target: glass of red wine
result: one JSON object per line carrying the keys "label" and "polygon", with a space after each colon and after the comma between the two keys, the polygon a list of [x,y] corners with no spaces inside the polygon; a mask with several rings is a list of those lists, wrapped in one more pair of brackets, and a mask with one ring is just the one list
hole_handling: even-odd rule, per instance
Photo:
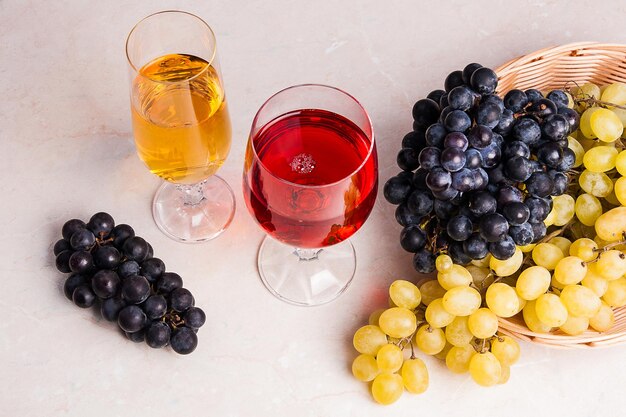
{"label": "glass of red wine", "polygon": [[276,297],[293,304],[310,306],[328,303],[343,293],[352,280],[356,267],[355,249],[347,239],[361,227],[371,212],[377,195],[378,175],[377,155],[371,120],[363,107],[354,97],[339,89],[323,85],[307,84],[290,87],[277,93],[265,102],[256,115],[252,125],[246,152],[243,177],[243,190],[248,209],[267,234],[259,250],[258,267],[263,283]]}

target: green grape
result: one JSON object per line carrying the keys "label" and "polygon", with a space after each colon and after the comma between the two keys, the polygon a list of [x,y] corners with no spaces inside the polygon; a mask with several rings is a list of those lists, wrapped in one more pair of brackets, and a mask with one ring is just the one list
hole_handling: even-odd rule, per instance
{"label": "green grape", "polygon": [[397,346],[393,344],[388,344],[382,347],[381,347],[376,356],[377,368],[382,372],[393,373],[399,370],[402,365],[403,361],[403,354],[401,349]]}
{"label": "green grape", "polygon": [[558,327],[564,324],[568,316],[568,312],[565,306],[558,296],[551,293],[546,293],[537,298],[535,308],[539,320],[552,327]]}
{"label": "green grape", "polygon": [[392,307],[383,312],[380,317],[379,320],[380,329],[386,334],[394,338],[402,338],[410,336],[417,329],[417,322],[415,314],[410,310],[400,307]]}
{"label": "green grape", "polygon": [[468,286],[461,286],[459,287],[455,287],[447,291],[443,298],[443,308],[451,314],[458,316],[468,316],[479,309],[482,299],[480,293],[476,290]]}
{"label": "green grape", "polygon": [[536,246],[535,242],[530,244],[522,246],[519,246],[520,250],[524,253],[527,253],[532,251]]}
{"label": "green grape", "polygon": [[579,184],[584,191],[597,197],[605,197],[610,194],[613,188],[613,184],[610,178],[604,173],[595,173],[585,169],[579,176]]}
{"label": "green grape", "polygon": [[573,167],[574,168],[578,167],[582,165],[585,152],[585,150],[578,140],[569,135],[568,140],[568,147],[574,152],[575,156],[575,161]]}
{"label": "green grape", "polygon": [[476,260],[472,260],[471,263],[471,265],[482,268],[488,268],[491,256],[492,255],[488,254],[484,258]]}
{"label": "green grape", "polygon": [[505,365],[501,365],[501,376],[498,382],[498,384],[504,384],[509,381],[510,375],[510,367]]}
{"label": "green grape", "polygon": [[619,177],[614,184],[614,189],[615,195],[619,202],[622,206],[626,206],[626,177]]}
{"label": "green grape", "polygon": [[397,307],[402,307],[411,310],[415,309],[421,303],[421,294],[419,288],[411,282],[403,280],[396,280],[391,285],[389,289],[389,295],[391,299]]}
{"label": "green grape", "polygon": [[587,273],[583,279],[581,284],[586,287],[593,291],[598,297],[602,297],[608,288],[608,281],[601,276],[596,270],[596,264],[592,262],[588,267]]}
{"label": "green grape", "polygon": [[615,323],[615,316],[613,310],[606,302],[602,301],[601,306],[599,310],[595,316],[589,319],[589,325],[595,330],[599,332],[603,332],[607,331],[612,328]]}
{"label": "green grape", "polygon": [[516,293],[518,300],[519,305],[517,310],[515,314],[517,314],[522,311],[527,302],[528,301],[519,296],[520,295]]}
{"label": "green grape", "polygon": [[553,244],[547,243],[538,243],[532,251],[532,258],[536,265],[542,266],[549,270],[554,270],[558,262],[565,256],[559,247]]}
{"label": "green grape", "polygon": [[398,400],[404,391],[404,384],[403,379],[399,374],[381,373],[374,378],[371,388],[374,400],[380,404],[387,405],[391,404]]}
{"label": "green grape", "polygon": [[424,325],[419,328],[415,335],[415,345],[426,354],[434,355],[442,351],[446,344],[446,338],[442,329],[438,328],[434,328],[428,325]]}
{"label": "green grape", "polygon": [[478,288],[486,288],[494,282],[494,276],[488,268],[489,267],[481,267],[474,265],[470,265],[466,267],[472,276],[473,280],[473,284]]}
{"label": "green grape", "polygon": [[469,364],[471,359],[476,353],[475,349],[470,345],[463,346],[453,346],[449,351],[445,359],[446,365],[452,372],[460,374],[468,372],[469,368]]}
{"label": "green grape", "polygon": [[445,336],[448,342],[454,346],[464,346],[469,344],[472,340],[473,336],[469,329],[468,324],[468,317],[466,316],[464,317],[456,317],[445,329]]}
{"label": "green grape", "polygon": [[597,107],[593,107],[588,109],[584,110],[580,118],[580,125],[579,127],[580,131],[585,138],[592,139],[596,138],[596,135],[593,130],[591,126],[591,116],[600,109]]}
{"label": "green grape", "polygon": [[550,326],[542,322],[537,315],[536,310],[536,301],[534,300],[532,301],[528,301],[522,311],[524,321],[526,325],[532,332],[539,333],[548,333],[552,330],[552,326]]}
{"label": "green grape", "polygon": [[355,378],[361,381],[366,382],[373,380],[380,372],[378,368],[377,362],[373,355],[361,354],[355,358],[352,364],[352,372]]}
{"label": "green grape", "polygon": [[[602,101],[616,105],[622,105],[626,104],[626,84],[617,82],[606,86],[602,92],[601,99]],[[610,110],[613,108],[609,106]]]}
{"label": "green grape", "polygon": [[521,267],[523,260],[523,253],[517,246],[515,252],[513,256],[509,258],[504,260],[500,260],[494,257],[491,257],[490,264],[490,268],[494,271],[496,275],[500,277],[504,277],[512,275]]}
{"label": "green grape", "polygon": [[355,333],[353,339],[353,344],[356,350],[360,353],[375,356],[380,348],[388,344],[387,337],[380,327],[372,325],[367,325],[358,329]]}
{"label": "green grape", "polygon": [[518,343],[512,338],[508,336],[503,335],[499,335],[491,342],[491,351],[501,364],[505,365],[510,366],[517,362],[520,356],[520,347]]}
{"label": "green grape", "polygon": [[550,226],[554,225],[555,221],[556,221],[557,213],[555,209],[553,207],[546,218],[543,221],[546,227],[550,227]]}
{"label": "green grape", "polygon": [[596,146],[585,153],[583,160],[583,163],[586,169],[592,172],[600,173],[609,171],[615,167],[616,159],[618,154],[618,150],[611,146]]}
{"label": "green grape", "polygon": [[562,226],[568,223],[574,217],[575,213],[575,201],[573,197],[568,194],[563,194],[558,196],[552,197],[553,203],[553,211],[555,212],[555,216],[553,224],[557,226]]}
{"label": "green grape", "polygon": [[422,296],[422,303],[427,306],[435,299],[443,297],[446,291],[439,283],[437,280],[429,280],[420,285],[419,289]]}
{"label": "green grape", "polygon": [[380,309],[374,310],[369,316],[368,320],[368,324],[376,326],[380,325],[379,324],[379,319],[381,315],[386,309],[382,308]]}
{"label": "green grape", "polygon": [[449,343],[448,343],[446,339],[446,344],[444,348],[438,353],[433,356],[437,358],[437,359],[444,360],[449,350],[454,346]]}
{"label": "green grape", "polygon": [[596,270],[601,276],[610,281],[620,278],[626,274],[626,255],[619,250],[613,249],[601,253],[598,258],[596,264]]}
{"label": "green grape", "polygon": [[601,91],[599,86],[593,83],[586,83],[580,87],[580,91],[578,91],[578,94],[583,94],[581,95],[585,98],[593,98],[597,100],[600,100],[601,95]]}
{"label": "green grape", "polygon": [[471,284],[473,280],[471,275],[469,271],[464,267],[460,265],[454,264],[450,270],[446,272],[440,272],[436,275],[439,283],[444,289],[448,290],[455,287],[460,286],[467,286]]}
{"label": "green grape", "polygon": [[613,186],[611,193],[605,197],[604,198],[605,201],[609,204],[613,206],[620,206],[621,204],[619,200],[616,195],[616,191],[615,188],[617,180],[622,177],[618,177],[620,178],[612,178]]}
{"label": "green grape", "polygon": [[553,288],[560,290],[562,290],[565,286],[567,284],[564,284],[555,279],[553,275],[552,277],[550,286]]}
{"label": "green grape", "polygon": [[496,384],[500,381],[502,371],[500,363],[494,354],[490,352],[485,352],[474,355],[471,359],[469,365],[469,371],[472,378],[475,382],[482,386],[491,386]]}
{"label": "green grape", "polygon": [[602,214],[603,210],[602,205],[598,198],[588,193],[585,193],[578,196],[576,200],[575,207],[576,216],[580,222],[587,226],[593,226],[598,217]]}
{"label": "green grape", "polygon": [[436,270],[439,272],[448,272],[452,268],[453,264],[451,257],[445,254],[440,254],[442,255],[437,256],[435,263]]}
{"label": "green grape", "polygon": [[587,265],[579,258],[575,256],[569,256],[561,259],[557,264],[554,271],[554,279],[565,285],[576,284],[580,282],[585,276],[587,272]]}
{"label": "green grape", "polygon": [[549,289],[551,280],[551,274],[547,269],[541,266],[532,266],[522,271],[518,278],[515,289],[518,295],[525,300],[535,300]]}
{"label": "green grape", "polygon": [[489,308],[480,308],[468,317],[468,327],[471,333],[477,338],[484,339],[492,337],[496,332],[498,328],[498,318]]}
{"label": "green grape", "polygon": [[[612,111],[617,115],[620,120],[622,124],[622,126],[625,126],[626,128],[626,110],[619,108],[613,108]],[[624,131],[622,134],[622,137],[624,137]]]}
{"label": "green grape", "polygon": [[614,307],[621,307],[626,305],[626,278],[619,278],[619,279],[608,282],[608,287],[605,293],[602,298],[609,306]]}
{"label": "green grape", "polygon": [[580,238],[575,240],[570,247],[570,255],[575,256],[581,259],[585,262],[589,262],[597,258],[598,254],[595,250],[599,247],[592,239],[586,238]]}
{"label": "green grape", "polygon": [[591,114],[590,117],[589,123],[594,135],[603,142],[613,142],[621,136],[623,132],[623,126],[619,117],[613,111],[603,108],[599,108]]}
{"label": "green grape", "polygon": [[498,283],[492,284],[487,290],[485,298],[486,298],[486,303],[489,309],[499,317],[510,317],[516,314],[519,310],[519,300],[516,291],[510,286],[499,281]]}
{"label": "green grape", "polygon": [[404,386],[409,393],[418,394],[425,392],[427,390],[429,383],[429,375],[425,363],[419,358],[407,359],[402,366],[401,374]]}
{"label": "green grape", "polygon": [[626,231],[626,207],[616,207],[606,212],[598,218],[594,226],[596,231],[597,237],[607,242],[614,242],[619,240]]}
{"label": "green grape", "polygon": [[622,150],[618,155],[616,158],[616,168],[619,173],[623,176],[626,176],[626,150]]}
{"label": "green grape", "polygon": [[570,240],[564,237],[560,236],[556,236],[552,238],[546,243],[550,243],[556,245],[563,252],[564,256],[568,256],[569,254],[569,250],[572,243]]}
{"label": "green grape", "polygon": [[444,307],[442,298],[439,298],[432,301],[427,307],[425,311],[425,317],[427,321],[432,327],[438,328],[442,328],[450,324],[454,320],[455,316],[447,311]]}
{"label": "green grape", "polygon": [[572,336],[576,336],[582,334],[588,328],[589,324],[589,318],[583,317],[577,317],[570,314],[567,319],[565,323],[558,328],[566,334]]}
{"label": "green grape", "polygon": [[566,285],[561,292],[560,298],[570,314],[578,317],[587,318],[593,317],[599,309],[601,304],[600,298],[590,289],[581,285]]}

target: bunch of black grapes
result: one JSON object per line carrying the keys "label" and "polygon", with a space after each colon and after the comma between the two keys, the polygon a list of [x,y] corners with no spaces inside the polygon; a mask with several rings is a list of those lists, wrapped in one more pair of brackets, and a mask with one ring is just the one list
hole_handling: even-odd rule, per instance
{"label": "bunch of black grapes", "polygon": [[433,272],[436,254],[448,253],[455,263],[464,265],[490,254],[498,259],[507,259],[514,254],[516,245],[526,245],[541,240],[546,234],[545,220],[552,208],[552,196],[562,195],[567,189],[569,181],[567,172],[575,162],[574,152],[568,148],[568,134],[578,128],[579,115],[568,107],[569,96],[562,90],[553,90],[545,97],[536,89],[509,91],[503,99],[496,95],[498,80],[494,71],[473,62],[462,70],[450,73],[445,80],[445,90],[433,90],[427,97],[416,102],[413,108],[413,131],[404,136],[396,161],[403,171],[388,180],[384,187],[385,199],[397,206],[396,219],[403,228],[400,241],[404,249],[415,254],[413,262],[415,269],[422,273]]}
{"label": "bunch of black grapes", "polygon": [[194,306],[194,298],[189,290],[183,287],[182,278],[176,273],[166,272],[164,263],[161,259],[153,257],[153,247],[142,238],[136,235],[132,227],[126,224],[115,225],[114,219],[107,213],[101,212],[93,215],[87,224],[78,219],[69,220],[62,227],[62,238],[54,244],[57,270],[72,274],[65,280],[64,289],[65,296],[81,308],[98,306],[104,319],[117,323],[129,339],[135,342],[146,342],[150,347],[159,348],[169,345],[179,354],[190,354],[198,344],[197,331],[204,324],[206,317],[202,309]]}

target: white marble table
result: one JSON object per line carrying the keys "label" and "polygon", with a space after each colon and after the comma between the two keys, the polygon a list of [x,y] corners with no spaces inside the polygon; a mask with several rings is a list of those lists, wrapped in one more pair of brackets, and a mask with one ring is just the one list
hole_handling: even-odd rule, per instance
{"label": "white marble table", "polygon": [[[491,66],[545,46],[583,40],[626,42],[624,2],[533,1],[529,2],[410,1],[204,1],[44,1],[0,0],[0,196],[0,280],[2,288],[0,330],[0,414],[8,416],[170,416],[175,415],[258,416],[470,415],[526,415],[613,416],[625,414],[621,400],[626,380],[626,347],[589,351],[556,351],[522,342],[523,354],[507,385],[482,389],[465,376],[452,375],[434,358],[426,358],[432,380],[428,392],[420,396],[405,395],[390,409],[375,405],[365,385],[354,380],[348,368],[355,354],[350,344],[353,331],[365,322],[370,311],[385,304],[387,285],[396,278],[417,278],[410,266],[410,255],[402,252],[397,239],[400,228],[393,220],[393,207],[380,198],[369,221],[353,240],[358,252],[358,268],[355,282],[338,301],[318,308],[298,308],[280,302],[267,292],[256,275],[255,255],[263,235],[243,206],[240,182],[244,144],[253,115],[265,98],[285,86],[305,82],[321,82],[344,88],[362,101],[372,116],[377,134],[383,183],[393,173],[400,138],[411,125],[410,104],[441,84],[446,74],[472,60]],[[131,133],[124,40],[132,25],[147,14],[170,7],[188,10],[206,19],[216,31],[234,127],[234,148],[221,173],[234,187],[239,208],[231,228],[215,242],[192,246],[177,243],[160,234],[150,215],[150,200],[160,181],[149,173],[135,155]],[[61,294],[62,276],[54,268],[51,246],[66,218],[87,216],[101,209],[109,212],[119,221],[129,223],[150,241],[169,269],[180,273],[208,315],[208,324],[200,332],[200,347],[188,358],[129,342],[94,312],[77,309]]]}

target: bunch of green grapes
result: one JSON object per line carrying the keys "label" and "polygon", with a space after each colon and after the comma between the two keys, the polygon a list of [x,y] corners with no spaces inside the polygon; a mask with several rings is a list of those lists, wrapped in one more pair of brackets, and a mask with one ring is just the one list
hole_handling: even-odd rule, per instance
{"label": "bunch of green grapes", "polygon": [[[504,297],[513,296],[513,298],[503,298],[498,291],[506,285],[495,281],[512,274],[520,268],[524,258],[520,249],[516,248],[515,254],[509,259],[499,260],[489,255],[484,259],[465,266],[454,264],[449,256],[444,254],[438,256],[436,260],[437,279],[423,283],[421,287],[425,309],[425,322],[418,330],[415,337],[415,344],[422,351],[445,361],[446,365],[452,372],[459,373],[468,372],[475,382],[483,386],[490,386],[507,382],[510,374],[510,367],[519,359],[520,349],[516,341],[508,336],[499,333],[498,317],[510,317],[520,312],[523,307],[522,301],[514,292],[505,294]],[[438,338],[444,341],[437,344]]]}
{"label": "bunch of green grapes", "polygon": [[605,243],[601,248],[596,241],[589,238],[579,238],[573,241],[563,237],[556,237],[549,241],[540,243],[533,248],[529,255],[528,264],[518,275],[512,287],[525,304],[522,311],[524,321],[529,329],[536,333],[546,333],[558,330],[565,334],[575,336],[589,329],[601,332],[609,331],[615,322],[613,307],[622,307],[626,305],[626,242],[623,235],[626,231],[626,208],[620,206],[601,215],[595,222],[596,239]]}
{"label": "bunch of green grapes", "polygon": [[[397,280],[390,286],[389,293],[391,307],[384,310],[378,310],[370,315],[369,324],[358,329],[355,333],[353,339],[353,345],[360,354],[354,359],[352,366],[353,375],[360,381],[371,382],[371,392],[375,401],[381,404],[387,405],[397,401],[405,390],[414,394],[421,394],[428,388],[429,376],[425,363],[415,355],[412,343],[419,324],[423,321],[422,296],[417,286],[410,282],[402,280]],[[404,351],[409,347],[411,348],[410,357],[405,357]]]}
{"label": "bunch of green grapes", "polygon": [[578,168],[578,184],[580,188],[576,200],[576,217],[582,224],[589,227],[594,225],[595,221],[606,209],[626,205],[626,146],[624,142],[626,121],[626,83],[616,83],[602,87],[591,83],[572,89],[573,100],[576,104],[574,108],[580,112],[580,127],[568,138],[569,148],[573,150],[576,156],[574,168]]}

